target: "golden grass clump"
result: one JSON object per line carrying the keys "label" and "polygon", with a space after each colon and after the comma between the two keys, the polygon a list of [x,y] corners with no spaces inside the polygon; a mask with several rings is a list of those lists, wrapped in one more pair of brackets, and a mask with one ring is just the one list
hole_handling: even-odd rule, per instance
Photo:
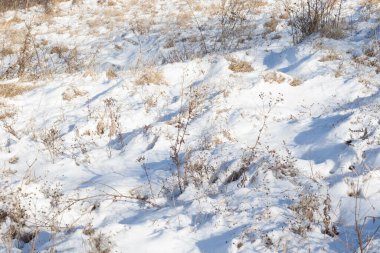
{"label": "golden grass clump", "polygon": [[106,76],[108,80],[112,80],[117,78],[118,76],[114,70],[112,69],[108,69],[106,73]]}
{"label": "golden grass clump", "polygon": [[300,85],[304,82],[302,80],[295,78],[290,82],[291,87],[292,86],[295,87]]}
{"label": "golden grass clump", "polygon": [[23,86],[15,84],[0,84],[0,97],[2,97],[11,98],[29,91],[33,90],[36,87],[27,86]]}
{"label": "golden grass clump", "polygon": [[282,74],[276,71],[272,71],[264,74],[263,78],[265,82],[270,83],[278,83],[278,84],[282,83],[286,81],[286,77]]}
{"label": "golden grass clump", "polygon": [[245,73],[254,71],[254,70],[250,63],[247,62],[247,61],[235,59],[228,59],[230,60],[229,69],[233,71],[234,72],[241,73]]}
{"label": "golden grass clump", "polygon": [[140,85],[159,84],[166,84],[166,82],[162,72],[159,71],[151,68],[147,68],[143,73],[142,72],[135,82],[135,84]]}

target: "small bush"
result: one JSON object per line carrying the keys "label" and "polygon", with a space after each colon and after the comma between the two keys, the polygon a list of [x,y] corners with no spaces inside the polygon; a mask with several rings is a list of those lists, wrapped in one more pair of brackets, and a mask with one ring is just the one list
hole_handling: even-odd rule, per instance
{"label": "small bush", "polygon": [[204,183],[211,182],[211,179],[215,171],[215,168],[211,165],[207,164],[206,160],[207,156],[203,154],[197,159],[191,159],[190,154],[186,159],[184,166],[185,174],[186,178],[185,179],[186,183],[191,183],[196,187],[200,188],[200,187],[204,186]]}
{"label": "small bush", "polygon": [[41,136],[41,140],[50,154],[51,160],[54,164],[56,158],[62,151],[62,140],[60,136],[60,132],[57,128],[53,127],[44,132]]}
{"label": "small bush", "polygon": [[88,240],[89,246],[89,251],[87,252],[96,253],[107,253],[111,252],[112,244],[109,237],[104,234],[100,232],[95,234],[90,234],[90,236]]}
{"label": "small bush", "polygon": [[307,195],[300,196],[300,200],[288,208],[293,211],[295,216],[295,221],[291,227],[291,231],[296,234],[303,236],[305,236],[307,232],[311,230],[311,225],[317,221],[320,202],[317,196],[311,194]]}
{"label": "small bush", "polygon": [[268,169],[273,172],[273,174],[276,178],[293,177],[297,176],[299,173],[298,169],[296,166],[296,160],[291,153],[286,147],[285,149],[286,154],[283,154],[277,150],[268,150],[269,158],[266,164],[267,169]]}
{"label": "small bush", "polygon": [[313,33],[320,32],[323,36],[333,38],[338,38],[343,36],[342,22],[341,17],[342,0],[298,0],[291,3],[287,2],[285,7],[290,20],[289,21],[294,44],[300,42]]}

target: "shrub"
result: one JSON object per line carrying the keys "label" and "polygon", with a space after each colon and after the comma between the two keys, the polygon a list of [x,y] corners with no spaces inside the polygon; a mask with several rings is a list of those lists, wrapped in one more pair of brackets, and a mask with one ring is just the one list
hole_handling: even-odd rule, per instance
{"label": "shrub", "polygon": [[96,253],[107,253],[111,252],[112,244],[109,237],[106,235],[100,232],[95,234],[91,231],[85,231],[90,233],[88,241],[89,247],[89,251],[87,252]]}
{"label": "shrub", "polygon": [[290,206],[289,205],[289,209],[293,211],[295,216],[295,223],[293,223],[291,227],[291,231],[296,234],[303,236],[305,236],[307,232],[311,230],[311,226],[317,221],[318,217],[318,212],[320,204],[319,198],[315,195],[311,194],[301,195],[298,202]]}
{"label": "shrub", "polygon": [[294,43],[298,43],[305,39],[308,36],[319,31],[324,36],[332,38],[338,38],[343,35],[341,15],[341,11],[343,0],[296,0],[291,2],[287,2],[285,7],[290,20],[291,31]]}
{"label": "shrub", "polygon": [[44,132],[41,136],[41,140],[44,145],[49,152],[51,159],[53,163],[55,162],[55,158],[62,152],[62,140],[60,136],[60,132],[57,128],[53,127]]}

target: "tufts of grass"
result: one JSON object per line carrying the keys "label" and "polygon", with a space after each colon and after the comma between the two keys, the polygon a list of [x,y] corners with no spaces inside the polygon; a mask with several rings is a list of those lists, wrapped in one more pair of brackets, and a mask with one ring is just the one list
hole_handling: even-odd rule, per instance
{"label": "tufts of grass", "polygon": [[330,54],[324,56],[320,59],[319,60],[320,62],[335,61],[340,59],[340,56],[338,54],[334,53],[330,53]]}
{"label": "tufts of grass", "polygon": [[303,82],[302,80],[296,78],[294,79],[290,82],[290,85],[294,87],[297,86],[301,85]]}
{"label": "tufts of grass", "polygon": [[250,72],[254,71],[254,70],[250,63],[247,62],[247,61],[235,59],[228,59],[230,60],[229,69],[233,71],[233,72],[244,73]]}
{"label": "tufts of grass", "polygon": [[270,71],[272,72],[268,72],[263,75],[263,78],[266,83],[276,83],[280,84],[286,81],[286,77],[282,74],[280,72],[274,71]]}
{"label": "tufts of grass", "polygon": [[33,90],[36,87],[28,86],[24,86],[16,84],[0,84],[0,97],[11,98],[16,96],[21,95],[26,92]]}
{"label": "tufts of grass", "polygon": [[156,70],[151,68],[147,68],[143,73],[141,73],[135,82],[135,84],[140,85],[159,84],[166,84],[166,82],[162,72]]}

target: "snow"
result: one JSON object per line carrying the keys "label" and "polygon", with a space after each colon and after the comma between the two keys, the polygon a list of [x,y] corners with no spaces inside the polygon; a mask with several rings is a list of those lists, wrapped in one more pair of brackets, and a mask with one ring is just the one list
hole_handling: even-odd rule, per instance
{"label": "snow", "polygon": [[[380,169],[379,94],[380,77],[372,66],[353,62],[353,56],[362,56],[364,48],[375,39],[369,35],[378,25],[375,19],[362,19],[359,3],[350,0],[344,13],[348,18],[352,14],[353,29],[346,37],[338,40],[324,38],[314,35],[298,45],[293,45],[284,20],[277,30],[282,39],[272,40],[262,37],[262,24],[266,22],[276,1],[269,1],[255,19],[258,24],[253,39],[237,50],[227,52],[221,51],[190,58],[184,61],[171,61],[168,56],[169,49],[163,48],[167,37],[158,30],[169,23],[181,1],[155,1],[157,11],[152,29],[147,34],[137,34],[131,30],[134,8],[127,8],[129,1],[119,0],[114,7],[87,0],[73,6],[67,2],[60,3],[54,17],[44,18],[42,9],[35,7],[27,11],[9,11],[1,15],[1,20],[8,21],[15,15],[24,20],[38,19],[39,25],[32,30],[37,42],[47,40],[49,45],[62,45],[79,51],[78,60],[87,64],[80,70],[66,71],[64,62],[51,66],[58,56],[54,55],[47,65],[58,72],[36,80],[8,79],[0,82],[7,85],[20,84],[36,88],[13,98],[0,98],[0,120],[3,110],[16,110],[16,115],[3,120],[0,130],[0,189],[7,197],[0,205],[0,210],[5,209],[15,192],[20,191],[19,200],[29,215],[24,230],[36,232],[35,243],[22,243],[18,240],[0,241],[0,252],[31,252],[33,248],[39,252],[48,252],[52,248],[59,252],[94,252],[89,245],[94,236],[84,234],[88,223],[103,236],[113,252],[352,252],[359,248],[355,230],[355,219],[363,223],[364,235],[371,235],[379,225],[380,205]],[[177,172],[171,154],[178,130],[178,117],[186,117],[185,111],[192,96],[196,96],[195,116],[191,119],[179,157],[193,167],[186,189],[181,193],[178,187]],[[316,196],[317,206],[310,205],[315,215],[310,221],[292,208],[307,196]],[[327,196],[331,198],[330,218],[340,234],[332,237],[324,233],[323,213]],[[161,72],[165,82],[139,85],[135,82],[139,76],[155,70]],[[229,69],[230,57],[249,62],[255,71],[247,73],[236,73]],[[265,75],[274,72],[285,78],[281,83],[265,81]],[[12,224],[8,216],[0,225],[2,238]],[[377,233],[368,250],[375,253],[380,241]],[[333,51],[339,55],[338,60],[320,61]],[[2,59],[0,71],[13,59]],[[10,27],[16,31],[24,27],[21,22]],[[293,79],[301,79],[300,86],[290,86]],[[55,131],[58,136],[52,140],[43,141]],[[192,35],[195,31],[187,29],[177,32]],[[111,68],[117,76],[110,79],[107,73]],[[236,180],[231,180],[231,174],[243,172]],[[303,226],[308,228],[305,233],[294,231]],[[241,170],[249,159],[253,159],[245,171]],[[88,24],[98,21],[99,25],[95,29]],[[99,133],[100,121],[104,126],[104,133]],[[207,5],[218,1],[210,0],[202,4]]]}

